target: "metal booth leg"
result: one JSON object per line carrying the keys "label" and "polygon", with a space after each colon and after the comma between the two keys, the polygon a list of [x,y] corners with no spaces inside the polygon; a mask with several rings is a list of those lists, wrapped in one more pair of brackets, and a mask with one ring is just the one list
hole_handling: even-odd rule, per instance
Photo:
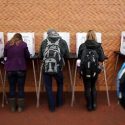
{"label": "metal booth leg", "polygon": [[74,79],[72,87],[72,95],[71,106],[72,108],[75,100],[75,90],[76,78],[77,66],[77,62],[76,60],[75,68]]}
{"label": "metal booth leg", "polygon": [[72,77],[70,64],[69,59],[68,62],[68,67],[70,79],[70,86],[72,92],[72,83],[73,85]]}
{"label": "metal booth leg", "polygon": [[36,103],[37,107],[39,107],[40,101],[40,92],[41,84],[42,72],[42,65],[41,65],[39,78],[39,81],[37,94],[37,105]]}
{"label": "metal booth leg", "polygon": [[3,85],[4,87],[3,80],[2,73],[1,72],[1,68],[0,70],[0,76],[2,84],[2,91],[3,95],[2,98],[2,107],[4,107],[4,100],[3,102],[4,98],[4,89]]}
{"label": "metal booth leg", "polygon": [[2,79],[2,75],[0,71],[2,83],[3,90],[1,91],[3,92],[2,99],[2,107],[4,107],[5,103],[4,101],[6,101],[6,104],[8,104],[7,96],[6,93],[5,88],[6,76],[6,70],[4,74],[4,79]]}
{"label": "metal booth leg", "polygon": [[106,73],[105,62],[103,62],[104,72],[104,76],[106,88],[106,92],[108,105],[109,107],[110,105],[109,92],[108,90],[107,77]]}
{"label": "metal booth leg", "polygon": [[37,99],[37,90],[38,92],[37,88],[37,84],[36,77],[36,73],[35,69],[34,60],[32,60],[32,64],[34,77],[35,86],[36,96]]}

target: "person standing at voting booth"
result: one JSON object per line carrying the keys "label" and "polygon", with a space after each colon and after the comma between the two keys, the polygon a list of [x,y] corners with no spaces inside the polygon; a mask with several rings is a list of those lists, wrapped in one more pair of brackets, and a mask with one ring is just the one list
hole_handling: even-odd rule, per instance
{"label": "person standing at voting booth", "polygon": [[[26,59],[30,58],[30,54],[26,43],[23,41],[22,36],[20,33],[16,33],[6,44],[4,50],[5,69],[6,70],[9,84],[9,104],[12,112],[15,112],[17,109],[19,112],[23,111],[24,107],[24,99],[25,95],[24,90],[26,75]],[[16,85],[18,89],[17,90],[17,96],[16,93]]]}
{"label": "person standing at voting booth", "polygon": [[[40,57],[42,61],[42,66],[43,78],[47,94],[48,98],[49,108],[51,112],[55,111],[55,108],[56,106],[59,107],[63,105],[63,73],[62,71],[65,64],[64,59],[69,57],[69,53],[68,46],[65,40],[62,39],[59,35],[56,30],[52,29],[49,29],[47,32],[47,38],[42,42],[40,50]],[[56,78],[55,79],[57,83],[57,91],[56,98],[56,102],[55,104],[55,99],[53,94],[52,85],[52,78]]]}
{"label": "person standing at voting booth", "polygon": [[95,110],[97,105],[96,102],[97,95],[96,86],[96,82],[98,77],[98,73],[99,74],[101,70],[101,65],[102,67],[101,63],[99,65],[99,62],[102,62],[104,61],[105,57],[103,50],[100,43],[97,43],[95,31],[91,30],[89,30],[87,34],[85,43],[82,43],[79,48],[78,55],[78,59],[80,59],[81,60],[80,65],[80,74],[82,77],[84,85],[84,90],[85,90],[84,92],[87,105],[86,104],[88,111],[90,111]]}

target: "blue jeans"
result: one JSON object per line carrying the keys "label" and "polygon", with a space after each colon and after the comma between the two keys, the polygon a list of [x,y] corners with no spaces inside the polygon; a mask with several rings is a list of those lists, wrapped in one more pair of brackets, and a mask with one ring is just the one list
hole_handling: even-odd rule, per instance
{"label": "blue jeans", "polygon": [[60,72],[59,73],[55,75],[51,75],[43,73],[43,77],[44,81],[47,94],[48,98],[49,106],[50,110],[54,110],[55,108],[55,100],[52,89],[52,77],[54,77],[57,83],[57,87],[56,102],[57,106],[61,106],[63,102],[63,75],[62,71]]}
{"label": "blue jeans", "polygon": [[24,98],[25,94],[24,93],[24,88],[26,75],[26,71],[11,71],[7,72],[7,73],[9,84],[9,97],[12,98],[16,98],[16,84],[18,88],[18,93],[17,91],[18,95],[17,94],[18,98]]}

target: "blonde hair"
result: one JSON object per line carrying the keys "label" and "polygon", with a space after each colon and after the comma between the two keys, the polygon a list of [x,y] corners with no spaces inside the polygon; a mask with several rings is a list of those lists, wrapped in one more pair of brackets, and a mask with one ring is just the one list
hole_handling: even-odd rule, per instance
{"label": "blonde hair", "polygon": [[22,40],[22,35],[19,33],[18,33],[14,34],[14,35],[9,42],[11,46],[16,45],[14,44],[18,45],[19,45],[19,44]]}
{"label": "blonde hair", "polygon": [[92,40],[97,41],[96,35],[94,30],[89,30],[87,34],[87,40]]}

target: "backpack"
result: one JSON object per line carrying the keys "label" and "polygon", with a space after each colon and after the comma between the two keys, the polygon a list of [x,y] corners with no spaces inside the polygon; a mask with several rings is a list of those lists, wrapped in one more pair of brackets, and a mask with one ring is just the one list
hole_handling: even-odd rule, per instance
{"label": "backpack", "polygon": [[53,43],[47,39],[47,43],[46,48],[43,54],[43,68],[45,73],[52,74],[57,74],[61,69],[61,67],[63,62],[62,59],[63,61],[61,54],[59,44],[60,39],[57,40],[57,41]]}
{"label": "backpack", "polygon": [[80,71],[81,75],[85,75],[87,78],[94,77],[95,77],[99,70],[98,67],[98,55],[96,51],[97,50],[92,49],[88,49],[85,45],[85,47],[82,52],[81,60],[80,67]]}

